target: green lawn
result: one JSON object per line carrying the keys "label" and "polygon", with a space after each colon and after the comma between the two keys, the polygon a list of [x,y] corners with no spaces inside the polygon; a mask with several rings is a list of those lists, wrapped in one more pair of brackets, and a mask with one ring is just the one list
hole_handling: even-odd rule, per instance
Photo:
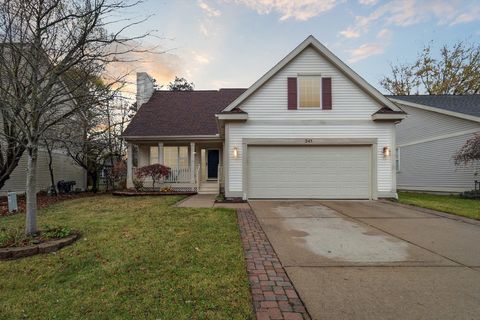
{"label": "green lawn", "polygon": [[[226,209],[191,209],[170,207],[182,197],[140,197],[124,198],[109,196],[99,196],[62,202],[41,210],[39,217],[39,225],[66,225],[83,232],[80,240],[54,254],[41,255],[12,261],[0,261],[0,319],[222,319],[252,319],[252,307],[239,232],[234,211]],[[0,226],[23,226],[23,214],[0,219]]]}
{"label": "green lawn", "polygon": [[475,219],[480,219],[480,200],[463,199],[456,195],[442,195],[408,192],[399,192],[399,202],[402,203],[414,205],[421,207],[440,211],[450,213]]}

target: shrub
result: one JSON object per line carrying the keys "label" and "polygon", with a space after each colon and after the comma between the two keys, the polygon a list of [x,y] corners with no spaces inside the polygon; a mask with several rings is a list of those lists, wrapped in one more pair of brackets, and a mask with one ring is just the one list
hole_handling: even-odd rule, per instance
{"label": "shrub", "polygon": [[480,200],[480,190],[472,190],[470,191],[466,191],[461,193],[460,196],[461,198],[468,199],[475,199]]}
{"label": "shrub", "polygon": [[163,178],[168,176],[170,173],[170,168],[160,164],[152,164],[154,165],[145,166],[138,169],[136,173],[137,177],[143,179],[141,178],[150,177],[152,180],[152,186],[153,190],[155,187],[155,183]]}
{"label": "shrub", "polygon": [[144,183],[143,179],[139,178],[134,178],[133,180],[133,184],[136,191],[143,191],[144,187]]}
{"label": "shrub", "polygon": [[42,230],[42,235],[47,238],[54,238],[52,239],[59,238],[64,238],[68,236],[72,233],[71,229],[67,227],[57,227],[45,226],[43,232]]}

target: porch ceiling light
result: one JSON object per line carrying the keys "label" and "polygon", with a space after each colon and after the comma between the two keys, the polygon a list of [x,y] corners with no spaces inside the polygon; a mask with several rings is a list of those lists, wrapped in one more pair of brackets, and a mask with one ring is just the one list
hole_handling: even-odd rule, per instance
{"label": "porch ceiling light", "polygon": [[238,149],[239,148],[235,147],[233,149],[233,158],[236,159],[238,158]]}
{"label": "porch ceiling light", "polygon": [[386,147],[383,147],[383,154],[384,158],[386,158],[390,157],[391,153],[391,151],[389,147],[388,146],[384,146]]}

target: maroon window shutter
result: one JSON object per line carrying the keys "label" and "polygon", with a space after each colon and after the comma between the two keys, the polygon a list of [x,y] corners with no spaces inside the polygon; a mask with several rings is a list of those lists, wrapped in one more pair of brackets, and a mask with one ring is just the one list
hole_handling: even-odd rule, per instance
{"label": "maroon window shutter", "polygon": [[332,85],[331,78],[327,77],[329,78],[322,78],[322,109],[325,110],[331,110],[332,108]]}
{"label": "maroon window shutter", "polygon": [[297,78],[293,77],[289,77],[288,80],[288,110],[296,110],[297,108]]}

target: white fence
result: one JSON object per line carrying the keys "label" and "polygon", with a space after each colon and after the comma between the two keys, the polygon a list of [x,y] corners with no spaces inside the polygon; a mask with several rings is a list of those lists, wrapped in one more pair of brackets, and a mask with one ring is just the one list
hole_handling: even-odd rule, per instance
{"label": "white fence", "polygon": [[[169,175],[160,181],[158,182],[163,183],[190,183],[191,181],[191,169],[188,167],[185,168],[171,169]],[[138,170],[138,168],[133,168],[133,175],[134,179],[136,177],[136,173]],[[145,177],[145,181],[151,181],[151,178],[147,177]]]}

